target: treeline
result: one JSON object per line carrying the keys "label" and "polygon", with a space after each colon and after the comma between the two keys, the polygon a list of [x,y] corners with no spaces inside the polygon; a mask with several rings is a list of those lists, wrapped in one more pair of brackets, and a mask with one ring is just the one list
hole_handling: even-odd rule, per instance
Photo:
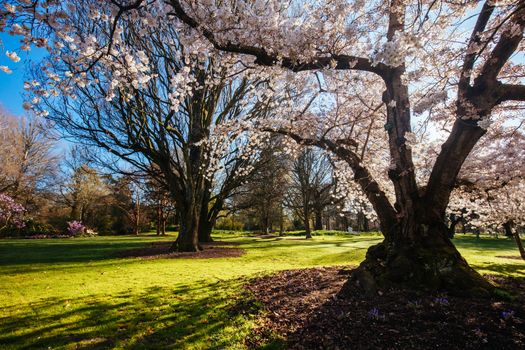
{"label": "treeline", "polygon": [[[0,233],[4,236],[47,236],[71,233],[71,225],[82,225],[81,233],[102,234],[136,234],[153,231],[160,235],[169,230],[179,231],[184,215],[163,182],[149,172],[134,171],[114,172],[115,166],[100,154],[59,141],[49,124],[35,118],[17,118],[2,111],[0,121],[4,131],[0,140],[5,147],[9,145],[11,151],[0,155],[0,192],[22,207],[23,211],[4,218]],[[311,230],[368,230],[377,228],[362,215],[352,215],[342,211],[342,199],[334,196],[335,181],[333,175],[333,165],[327,156],[316,148],[306,148],[294,157],[285,153],[279,136],[266,141],[253,160],[254,168],[234,184],[226,177],[214,178],[200,195],[206,209],[201,212],[199,241],[204,242],[211,240],[211,229],[247,230],[265,233],[275,232],[281,234],[291,230],[304,230],[307,237],[311,237]],[[0,200],[0,207],[7,213],[7,203]],[[15,224],[17,214],[23,224]]]}

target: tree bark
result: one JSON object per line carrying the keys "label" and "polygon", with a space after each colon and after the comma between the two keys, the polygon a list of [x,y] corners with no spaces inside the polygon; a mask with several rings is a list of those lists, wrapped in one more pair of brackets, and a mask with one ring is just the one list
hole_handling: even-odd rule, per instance
{"label": "tree bark", "polygon": [[446,225],[432,225],[418,224],[416,232],[412,233],[412,237],[420,237],[415,240],[399,239],[386,239],[381,243],[372,247],[367,251],[366,258],[357,269],[348,283],[357,283],[368,295],[374,295],[381,290],[386,290],[395,287],[434,291],[445,291],[453,295],[470,296],[489,296],[494,287],[467,264],[448,237],[448,231]]}
{"label": "tree bark", "polygon": [[213,239],[211,235],[214,224],[208,220],[206,211],[202,210],[201,218],[199,226],[198,237],[199,244],[200,243],[208,243],[213,242]]}
{"label": "tree bark", "polygon": [[161,228],[162,218],[161,207],[160,200],[157,206],[157,212],[156,229],[156,234],[158,237],[161,233]]}
{"label": "tree bark", "polygon": [[317,230],[321,230],[323,229],[322,218],[322,210],[316,209],[315,212],[315,224],[314,229]]}
{"label": "tree bark", "polygon": [[525,260],[525,250],[522,243],[521,239],[517,230],[516,229],[513,233],[514,237],[520,253],[521,258],[524,260]]}
{"label": "tree bark", "polygon": [[304,221],[305,229],[305,238],[307,239],[311,239],[312,237],[310,223],[309,217],[307,216]]}
{"label": "tree bark", "polygon": [[308,239],[312,238],[310,222],[310,209],[308,199],[304,200],[303,201],[303,216],[305,231],[305,238]]}
{"label": "tree bark", "polygon": [[176,240],[172,245],[170,251],[188,252],[196,252],[202,249],[200,245],[198,240],[199,220],[199,210],[198,206],[193,206],[187,210],[180,210],[180,215],[181,213],[179,234]]}
{"label": "tree bark", "polygon": [[161,231],[161,235],[164,236],[166,235],[166,225],[167,219],[163,214],[162,220]]}
{"label": "tree bark", "polygon": [[284,236],[284,211],[283,204],[281,201],[279,209],[279,236]]}
{"label": "tree bark", "polygon": [[453,239],[455,235],[455,232],[457,224],[461,221],[461,218],[454,214],[452,214],[450,218],[450,225],[448,228],[448,237],[449,239]]}
{"label": "tree bark", "polygon": [[523,246],[521,239],[517,230],[512,230],[512,224],[511,222],[507,222],[503,225],[504,227],[506,236],[513,236],[515,240],[522,259],[525,260],[525,249]]}
{"label": "tree bark", "polygon": [[514,237],[514,235],[512,231],[511,225],[508,223],[506,223],[502,226],[504,227],[505,235],[505,236],[511,238],[509,237]]}

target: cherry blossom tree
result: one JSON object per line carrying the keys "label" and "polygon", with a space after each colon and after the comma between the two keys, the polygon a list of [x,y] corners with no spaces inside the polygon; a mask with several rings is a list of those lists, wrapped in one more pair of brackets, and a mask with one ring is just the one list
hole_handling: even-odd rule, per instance
{"label": "cherry blossom tree", "polygon": [[506,235],[515,238],[521,257],[525,259],[525,252],[519,234],[519,228],[525,226],[525,204],[523,200],[525,193],[525,135],[516,127],[507,129],[499,127],[491,129],[486,138],[476,146],[476,151],[467,160],[458,177],[458,184],[452,195],[448,210],[451,214],[470,218],[469,224],[474,227],[492,232],[497,232],[503,229]]}
{"label": "cherry blossom tree", "polygon": [[[369,293],[396,285],[445,290],[465,294],[487,294],[493,287],[468,265],[448,238],[445,216],[451,193],[457,185],[458,175],[465,160],[495,120],[520,118],[509,113],[520,109],[525,98],[523,66],[519,59],[525,23],[525,5],[520,0],[490,1],[361,1],[339,0],[326,2],[308,1],[218,1],[212,0],[112,1],[104,6],[79,6],[75,2],[37,1],[7,1],[0,27],[22,36],[22,50],[32,44],[54,50],[67,46],[76,52],[65,59],[73,64],[70,78],[79,82],[95,81],[112,102],[117,89],[130,89],[154,78],[147,69],[131,64],[137,53],[122,43],[119,22],[124,18],[146,21],[156,28],[166,24],[177,29],[186,51],[209,56],[219,51],[238,56],[228,56],[260,78],[267,80],[267,88],[258,90],[257,100],[277,108],[278,113],[252,118],[253,123],[242,126],[286,135],[299,144],[322,147],[341,162],[339,176],[353,180],[376,215],[386,240],[368,251],[366,259],[352,276]],[[444,139],[425,169],[419,168],[413,145],[427,130],[433,130],[435,139]],[[132,57],[125,64],[134,68],[113,86],[97,73],[87,78],[98,64],[110,65],[128,55]],[[89,11],[85,25],[109,34],[101,41],[71,35],[70,16]],[[184,75],[176,74],[176,93],[169,95],[170,104],[179,104],[193,85]],[[275,106],[271,102],[272,95],[294,97]],[[61,85],[62,77],[49,70],[48,77]],[[57,39],[50,42],[44,34],[54,32]],[[8,53],[13,61],[18,61],[12,50]],[[119,100],[127,101],[125,93]],[[50,111],[39,109],[44,115]]]}
{"label": "cherry blossom tree", "polygon": [[[388,175],[394,187],[395,204],[390,201],[356,153],[343,143],[319,138],[307,141],[329,150],[347,162],[378,216],[385,239],[380,245],[372,247],[354,277],[368,292],[396,284],[445,289],[458,292],[471,293],[490,290],[491,286],[468,265],[448,239],[444,219],[450,195],[463,162],[483,135],[497,109],[507,101],[525,101],[525,86],[521,85],[523,66],[511,60],[514,53],[520,51],[525,23],[525,7],[521,1],[487,2],[480,6],[476,3],[414,2],[397,1],[372,3],[337,1],[318,5],[311,3],[299,10],[290,2],[285,7],[276,2],[262,6],[261,2],[236,1],[234,5],[211,1],[172,1],[171,5],[177,18],[210,42],[216,49],[253,56],[254,63],[264,66],[279,66],[296,72],[329,69],[354,71],[359,76],[374,74],[384,85],[383,100],[386,112],[385,129],[387,133],[390,164]],[[411,147],[408,142],[411,138],[414,95],[409,91],[419,85],[429,100],[440,101],[449,87],[457,95],[452,101],[454,121],[424,186],[418,185]],[[455,25],[462,17],[471,16],[475,12],[476,20],[469,28],[469,37],[461,26]],[[450,35],[467,40],[451,44]],[[441,70],[436,63],[445,57],[448,61]],[[211,16],[217,21],[204,21]]]}

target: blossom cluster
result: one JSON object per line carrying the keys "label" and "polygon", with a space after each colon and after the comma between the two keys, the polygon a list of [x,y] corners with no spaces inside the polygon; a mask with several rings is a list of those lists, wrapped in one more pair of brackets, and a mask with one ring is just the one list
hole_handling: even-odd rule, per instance
{"label": "blossom cluster", "polygon": [[86,232],[86,228],[81,221],[79,221],[73,220],[75,221],[67,222],[67,233],[72,236],[77,236],[82,235]]}
{"label": "blossom cluster", "polygon": [[25,227],[24,217],[25,209],[22,205],[16,202],[13,198],[6,194],[0,192],[0,228],[4,228],[12,225],[17,228],[21,228]]}

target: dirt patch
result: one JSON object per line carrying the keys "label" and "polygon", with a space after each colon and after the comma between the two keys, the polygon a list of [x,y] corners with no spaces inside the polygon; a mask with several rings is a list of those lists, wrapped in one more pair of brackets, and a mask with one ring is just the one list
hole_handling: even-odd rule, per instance
{"label": "dirt patch", "polygon": [[215,242],[202,244],[203,250],[196,252],[169,252],[172,242],[154,242],[143,248],[128,250],[120,253],[118,257],[125,258],[137,258],[148,259],[171,258],[190,258],[201,259],[220,258],[239,257],[245,254],[245,249],[228,247],[236,245],[238,244],[234,242]]}
{"label": "dirt patch", "polygon": [[504,301],[493,299],[469,299],[440,295],[432,295],[409,291],[393,290],[372,298],[363,296],[358,289],[350,285],[342,287],[352,272],[349,268],[332,267],[301,270],[285,271],[275,275],[253,279],[246,287],[253,295],[256,300],[262,302],[266,312],[258,321],[258,326],[247,341],[249,347],[254,348],[270,338],[280,337],[287,339],[287,349],[512,349],[525,348],[525,279],[486,276],[518,296],[514,301]]}

